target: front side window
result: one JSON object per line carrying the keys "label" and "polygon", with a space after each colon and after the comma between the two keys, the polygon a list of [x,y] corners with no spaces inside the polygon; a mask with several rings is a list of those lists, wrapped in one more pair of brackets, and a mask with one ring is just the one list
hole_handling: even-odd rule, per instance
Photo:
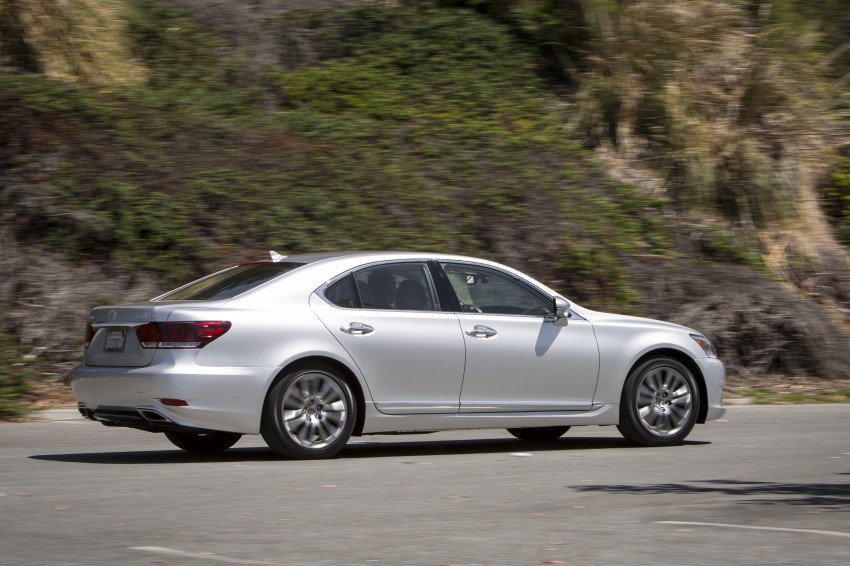
{"label": "front side window", "polygon": [[437,303],[427,264],[423,263],[400,263],[396,264],[383,264],[366,268],[354,273],[355,286],[362,308],[425,311],[433,311],[438,309]]}
{"label": "front side window", "polygon": [[552,313],[554,308],[551,299],[528,285],[505,273],[484,267],[465,264],[443,263],[442,267],[447,276],[448,281],[460,303],[461,311],[498,314],[544,316]]}

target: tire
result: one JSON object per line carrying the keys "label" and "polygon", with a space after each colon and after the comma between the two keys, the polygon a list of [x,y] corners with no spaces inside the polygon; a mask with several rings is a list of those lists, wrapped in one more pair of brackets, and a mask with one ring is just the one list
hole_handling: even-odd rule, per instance
{"label": "tire", "polygon": [[323,365],[312,365],[294,370],[275,383],[270,390],[264,406],[261,428],[261,434],[271,449],[280,456],[297,459],[320,459],[333,457],[344,447],[351,435],[356,421],[356,404],[350,388],[344,378],[333,368]]}
{"label": "tire", "polygon": [[571,426],[551,426],[549,427],[510,428],[505,430],[518,439],[528,441],[552,441],[557,439],[567,432]]}
{"label": "tire", "polygon": [[678,361],[667,357],[656,357],[643,363],[633,371],[625,382],[620,405],[620,422],[617,428],[625,438],[635,444],[652,447],[677,445],[683,441],[691,431],[696,421],[700,405],[699,391],[695,378],[689,369]]}
{"label": "tire", "polygon": [[230,448],[240,439],[242,435],[237,433],[219,432],[199,433],[169,432],[164,432],[165,436],[176,446],[188,452],[196,453],[209,454],[220,453]]}

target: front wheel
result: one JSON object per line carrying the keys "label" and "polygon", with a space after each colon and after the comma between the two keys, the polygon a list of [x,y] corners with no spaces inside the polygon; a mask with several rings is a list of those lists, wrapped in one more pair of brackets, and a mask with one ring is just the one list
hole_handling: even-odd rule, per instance
{"label": "front wheel", "polygon": [[164,432],[166,438],[179,448],[189,452],[207,454],[211,454],[223,452],[231,447],[240,439],[242,435],[237,433],[219,432],[197,433],[171,432]]}
{"label": "front wheel", "polygon": [[505,430],[518,439],[529,441],[552,441],[558,439],[569,430],[570,426],[552,426],[548,427],[509,428]]}
{"label": "front wheel", "polygon": [[356,418],[356,406],[350,387],[338,372],[329,366],[318,365],[313,367],[296,369],[272,386],[265,404],[261,428],[261,434],[271,449],[281,456],[299,459],[318,459],[333,457],[343,448],[352,434]]}
{"label": "front wheel", "polygon": [[669,446],[679,444],[687,437],[696,422],[699,406],[699,392],[695,379],[689,369],[677,360],[665,357],[658,357],[646,361],[633,371],[625,383],[620,406],[620,421],[618,428],[626,439],[636,444],[647,446]]}

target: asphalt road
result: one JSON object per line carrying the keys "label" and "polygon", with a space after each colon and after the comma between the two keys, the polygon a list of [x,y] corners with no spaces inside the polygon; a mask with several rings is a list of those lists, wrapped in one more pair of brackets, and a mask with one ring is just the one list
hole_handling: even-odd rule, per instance
{"label": "asphalt road", "polygon": [[337,460],[310,462],[276,460],[259,438],[247,437],[222,456],[207,458],[182,453],[158,435],[106,427],[78,419],[0,425],[0,565],[182,564],[385,565],[688,564],[850,564],[850,405],[732,407],[724,420],[697,427],[685,446],[661,449],[632,448],[610,427],[575,428],[558,442],[542,445],[515,440],[502,430],[355,438]]}

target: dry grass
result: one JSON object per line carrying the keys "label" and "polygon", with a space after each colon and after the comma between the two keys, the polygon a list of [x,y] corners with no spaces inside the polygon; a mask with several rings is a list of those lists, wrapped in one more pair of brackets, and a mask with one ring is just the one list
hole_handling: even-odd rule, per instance
{"label": "dry grass", "polygon": [[[771,277],[788,282],[800,298],[811,299],[823,318],[845,333],[850,327],[850,257],[836,241],[821,209],[818,184],[829,169],[829,147],[848,130],[833,107],[842,90],[825,80],[811,50],[818,36],[804,25],[794,29],[769,24],[765,13],[753,16],[740,2],[708,0],[648,0],[620,4],[618,11],[601,2],[585,1],[585,18],[592,29],[587,69],[578,75],[572,127],[586,137],[612,176],[669,198],[678,206],[684,237],[688,238],[686,223],[699,230],[708,225],[735,235],[754,256],[760,256]],[[737,307],[749,310],[748,305],[735,300]],[[740,329],[733,329],[731,336],[742,336]]]}
{"label": "dry grass", "polygon": [[580,75],[574,126],[600,148],[607,160],[634,163],[650,164],[667,193],[685,209],[714,210],[718,218],[727,220],[750,233],[756,242],[765,226],[794,228],[800,221],[820,236],[829,234],[822,217],[798,203],[812,199],[817,176],[822,172],[823,148],[833,125],[823,120],[828,88],[795,52],[804,52],[811,39],[806,29],[792,34],[753,18],[737,1],[694,0],[686,3],[671,0],[630,2],[617,11],[596,2],[587,2],[586,17],[593,31],[587,71]]}
{"label": "dry grass", "polygon": [[730,379],[724,392],[724,399],[743,399],[755,404],[791,404],[814,403],[850,403],[850,380],[819,381],[804,377],[772,376],[762,376],[757,380],[749,380],[738,378]]}
{"label": "dry grass", "polygon": [[4,0],[0,6],[0,19],[15,23],[10,27],[20,29],[22,43],[35,54],[39,68],[47,76],[62,80],[103,86],[118,83],[142,81],[145,76],[145,69],[134,57],[124,35],[125,22],[122,16],[128,8],[124,0],[76,0],[69,2],[58,0],[34,0],[22,1]]}

